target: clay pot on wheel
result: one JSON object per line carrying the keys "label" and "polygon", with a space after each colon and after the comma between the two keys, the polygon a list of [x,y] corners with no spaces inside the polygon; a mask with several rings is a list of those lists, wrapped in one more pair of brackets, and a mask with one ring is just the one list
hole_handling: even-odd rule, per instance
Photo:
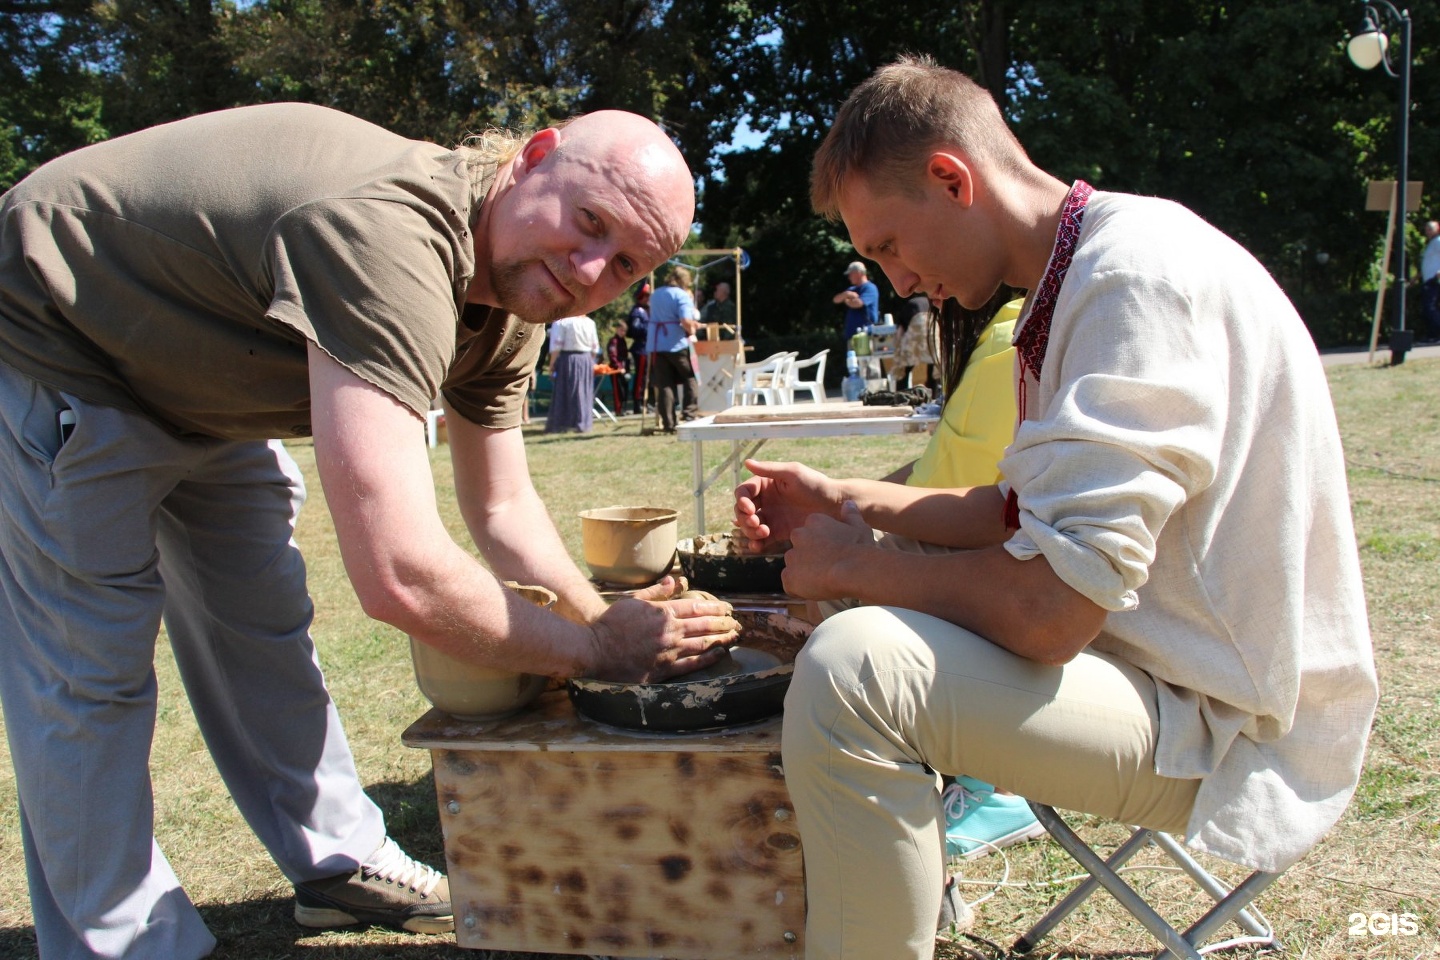
{"label": "clay pot on wheel", "polygon": [[[547,687],[549,680],[545,676],[488,667],[457,659],[411,637],[410,644],[417,683],[423,695],[436,708],[458,719],[474,721],[495,719],[513,714],[533,702]],[[542,586],[526,586],[507,581],[505,585],[527,600],[544,609],[552,608],[557,600],[556,594]]]}
{"label": "clay pot on wheel", "polygon": [[568,681],[570,699],[579,714],[590,720],[619,728],[656,733],[686,732],[727,728],[764,719],[781,712],[794,667],[794,659],[814,628],[809,623],[786,616],[757,611],[737,610],[733,614],[741,624],[740,645],[730,649],[730,657],[711,667],[655,683],[631,683],[575,678]]}
{"label": "clay pot on wheel", "polygon": [[711,534],[678,541],[677,550],[681,570],[693,586],[721,596],[756,594],[780,594],[784,592],[782,578],[785,561],[783,552],[756,554],[742,553],[729,534]]}

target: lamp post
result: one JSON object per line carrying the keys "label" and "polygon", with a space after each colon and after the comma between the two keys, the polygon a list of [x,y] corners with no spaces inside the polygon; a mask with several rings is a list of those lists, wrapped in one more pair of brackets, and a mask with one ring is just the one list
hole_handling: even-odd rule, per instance
{"label": "lamp post", "polygon": [[[1395,210],[1394,221],[1399,230],[1398,261],[1396,280],[1397,324],[1391,338],[1392,364],[1402,363],[1412,341],[1413,333],[1406,330],[1406,261],[1405,220],[1408,189],[1408,139],[1410,104],[1411,40],[1411,21],[1408,10],[1400,10],[1387,0],[1376,0],[1365,4],[1365,18],[1361,28],[1347,43],[1347,53],[1352,62],[1361,69],[1369,70],[1383,63],[1386,73],[1400,81],[1399,148],[1398,176],[1394,198]],[[1399,29],[1401,44],[1398,73],[1389,56],[1389,38],[1382,28],[1382,16]]]}

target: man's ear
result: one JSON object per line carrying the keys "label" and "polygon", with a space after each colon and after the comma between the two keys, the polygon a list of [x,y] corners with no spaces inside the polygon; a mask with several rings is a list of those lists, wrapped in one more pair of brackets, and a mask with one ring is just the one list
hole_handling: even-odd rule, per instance
{"label": "man's ear", "polygon": [[531,136],[521,148],[515,166],[517,173],[525,173],[537,166],[556,149],[562,138],[560,130],[552,127],[540,131]]}
{"label": "man's ear", "polygon": [[926,163],[926,178],[928,182],[943,189],[947,198],[967,209],[973,204],[975,187],[973,171],[969,163],[960,155],[944,151],[938,151],[931,154]]}

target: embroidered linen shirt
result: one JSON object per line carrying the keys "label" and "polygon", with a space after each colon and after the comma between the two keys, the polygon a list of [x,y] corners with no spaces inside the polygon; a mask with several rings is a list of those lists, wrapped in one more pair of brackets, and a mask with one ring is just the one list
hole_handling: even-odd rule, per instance
{"label": "embroidered linen shirt", "polygon": [[[1161,776],[1202,779],[1186,837],[1192,845],[1233,861],[1279,871],[1305,854],[1341,816],[1357,782],[1377,691],[1338,431],[1321,363],[1299,316],[1263,267],[1235,243],[1176,203],[1096,192],[1087,205],[1045,339],[1042,364],[1026,375],[1016,436],[1002,463],[1002,492],[1014,492],[1018,528],[1005,548],[1020,560],[1043,556],[1061,579],[1110,613],[1093,649],[1120,656],[1156,678],[1160,722],[1155,763]],[[1015,338],[1022,355],[1036,307],[1032,304]]]}

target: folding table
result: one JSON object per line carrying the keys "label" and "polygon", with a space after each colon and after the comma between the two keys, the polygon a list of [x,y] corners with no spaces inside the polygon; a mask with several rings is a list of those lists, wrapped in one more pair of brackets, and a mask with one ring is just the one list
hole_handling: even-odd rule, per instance
{"label": "folding table", "polygon": [[[706,532],[704,495],[728,466],[737,486],[740,481],[739,472],[744,460],[753,456],[768,440],[822,437],[897,435],[930,432],[939,415],[917,415],[908,407],[866,407],[858,401],[754,407],[733,407],[717,414],[677,425],[677,438],[693,444],[692,488],[695,510],[695,536]],[[730,454],[707,475],[705,470],[704,447],[706,441],[731,441]]]}

